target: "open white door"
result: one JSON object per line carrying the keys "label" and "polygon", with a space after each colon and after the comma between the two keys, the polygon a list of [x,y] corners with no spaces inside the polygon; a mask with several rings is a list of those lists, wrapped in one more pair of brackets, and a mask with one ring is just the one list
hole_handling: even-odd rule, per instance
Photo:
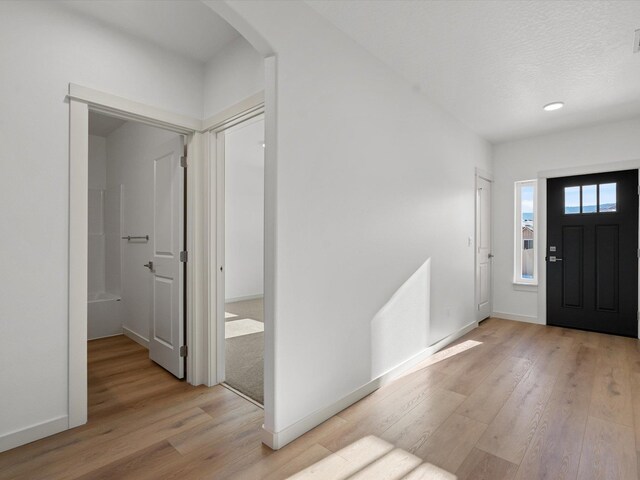
{"label": "open white door", "polygon": [[477,176],[476,223],[476,283],[477,321],[483,320],[491,315],[491,289],[492,283],[491,278],[492,260],[491,247],[492,243],[491,232],[491,182],[484,178]]}
{"label": "open white door", "polygon": [[151,359],[179,378],[184,378],[184,360],[181,349],[184,344],[185,335],[183,318],[184,278],[184,268],[180,258],[184,240],[184,170],[181,166],[181,157],[184,152],[184,138],[179,136],[154,150],[152,157],[154,188],[154,229],[152,238],[153,254],[152,263],[149,267],[153,275],[153,305],[149,336],[149,354]]}

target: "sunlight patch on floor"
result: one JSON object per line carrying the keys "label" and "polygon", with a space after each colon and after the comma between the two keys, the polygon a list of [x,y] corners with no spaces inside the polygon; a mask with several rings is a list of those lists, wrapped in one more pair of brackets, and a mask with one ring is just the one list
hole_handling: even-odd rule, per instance
{"label": "sunlight patch on floor", "polygon": [[461,343],[439,351],[422,361],[412,368],[402,374],[398,378],[414,373],[422,369],[443,361],[483,344],[483,342],[472,340],[468,340]]}
{"label": "sunlight patch on floor", "polygon": [[238,315],[232,313],[226,312],[225,313],[225,319],[234,318],[238,316]]}
{"label": "sunlight patch on floor", "polygon": [[246,319],[232,320],[225,323],[225,339],[237,337],[262,332],[264,331],[264,323],[248,318],[244,318]]}
{"label": "sunlight patch on floor", "polygon": [[457,480],[456,476],[427,462],[423,463],[422,459],[379,438],[371,435],[363,438],[334,453],[290,477],[289,480],[363,480],[367,479],[376,480],[417,480],[421,479],[440,480]]}

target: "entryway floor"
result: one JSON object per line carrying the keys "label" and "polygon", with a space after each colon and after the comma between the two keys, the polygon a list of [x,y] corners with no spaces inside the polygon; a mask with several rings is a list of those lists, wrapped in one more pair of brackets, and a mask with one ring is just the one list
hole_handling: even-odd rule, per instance
{"label": "entryway floor", "polygon": [[89,424],[0,454],[0,479],[202,479],[281,480],[296,474],[295,479],[396,478],[432,478],[466,480],[536,480],[540,478],[588,479],[637,479],[637,452],[640,448],[640,342],[634,339],[490,318],[477,328],[406,373],[276,452],[260,444],[263,410],[223,387],[193,387],[172,377],[147,359],[147,351],[124,337],[89,343],[89,356],[91,363]]}
{"label": "entryway floor", "polygon": [[263,383],[264,361],[264,338],[263,299],[253,299],[225,304],[225,383],[262,405],[264,401],[264,387]]}

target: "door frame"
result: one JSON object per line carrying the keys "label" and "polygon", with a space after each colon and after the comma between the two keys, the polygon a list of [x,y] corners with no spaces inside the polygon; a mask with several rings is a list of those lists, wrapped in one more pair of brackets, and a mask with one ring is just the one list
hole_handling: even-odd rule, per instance
{"label": "door frame", "polygon": [[[537,198],[536,217],[538,221],[538,241],[544,249],[539,251],[537,263],[538,273],[538,283],[537,287],[538,301],[538,314],[536,323],[547,325],[546,309],[547,305],[547,298],[546,291],[547,287],[545,254],[547,245],[547,179],[561,177],[593,174],[629,170],[639,170],[640,177],[640,159],[634,160],[589,165],[539,171],[537,175]],[[640,257],[638,270],[639,282],[638,292],[640,297]],[[640,220],[640,205],[639,207],[638,217]],[[638,237],[640,243],[640,227]],[[640,328],[638,337],[640,338]]]}
{"label": "door frame", "polygon": [[208,223],[208,158],[202,132],[202,121],[168,112],[120,97],[74,84],[69,84],[68,98],[70,115],[69,132],[69,291],[68,396],[68,429],[87,423],[88,418],[87,355],[87,288],[88,248],[87,243],[88,221],[88,112],[92,111],[161,128],[185,135],[188,152],[186,177],[187,181],[186,225],[189,260],[186,265],[187,286],[185,292],[187,310],[186,314],[187,382],[194,385],[205,384],[209,386],[210,370],[214,365],[210,361],[215,344],[210,340],[211,320],[208,315],[209,285],[206,257],[209,248]]}
{"label": "door frame", "polygon": [[[226,131],[236,126],[265,114],[264,99],[256,97],[253,104],[244,104],[236,106],[238,110],[244,109],[237,113],[231,113],[228,117],[211,126],[209,130],[209,162],[213,167],[211,171],[210,184],[215,187],[215,202],[212,202],[211,209],[212,216],[211,223],[215,230],[216,246],[215,258],[211,259],[211,271],[216,271],[215,292],[215,302],[210,303],[216,307],[212,315],[216,320],[216,330],[217,334],[216,349],[217,354],[216,363],[216,382],[221,383],[225,381],[225,252],[225,155],[223,139]],[[266,160],[265,163],[265,203],[264,232],[266,237],[267,214],[266,207]],[[266,249],[263,266],[264,285],[266,290],[268,280],[266,266]]]}
{"label": "door frame", "polygon": [[[494,228],[492,219],[493,205],[493,187],[494,181],[492,173],[475,167],[474,188],[474,240],[473,244],[474,250],[474,310],[476,324],[485,318],[481,318],[478,308],[479,302],[478,265],[478,244],[479,240],[478,236],[479,226],[479,210],[480,206],[478,200],[478,196],[479,178],[491,183],[492,187],[491,192],[491,203],[492,207],[489,212],[491,216],[491,249],[493,252]],[[489,313],[493,312],[493,296],[494,290],[493,279],[494,275],[493,268],[493,262],[491,262],[491,269],[489,282],[491,290],[490,297],[490,304]]]}

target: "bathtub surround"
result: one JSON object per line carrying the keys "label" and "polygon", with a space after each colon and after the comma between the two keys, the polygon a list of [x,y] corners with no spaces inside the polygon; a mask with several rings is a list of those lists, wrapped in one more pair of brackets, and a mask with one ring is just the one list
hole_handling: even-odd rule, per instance
{"label": "bathtub surround", "polygon": [[122,319],[120,299],[121,252],[120,247],[121,225],[121,185],[116,185],[110,189],[106,189],[107,167],[108,159],[106,138],[95,135],[89,135],[89,161],[88,178],[89,182],[88,205],[88,308],[87,316],[89,340],[107,336],[122,334]]}

